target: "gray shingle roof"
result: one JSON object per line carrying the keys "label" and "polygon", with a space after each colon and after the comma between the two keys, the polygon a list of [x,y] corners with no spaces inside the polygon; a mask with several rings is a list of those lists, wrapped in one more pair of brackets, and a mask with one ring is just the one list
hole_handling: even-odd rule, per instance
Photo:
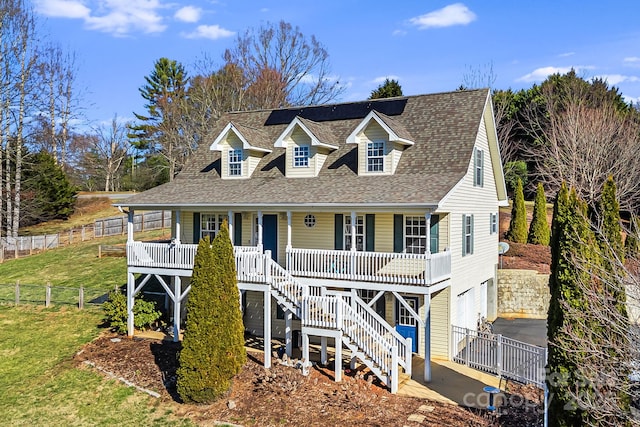
{"label": "gray shingle roof", "polygon": [[[121,204],[134,207],[183,206],[225,206],[276,205],[285,206],[308,205],[369,205],[373,207],[386,204],[435,205],[459,182],[467,171],[488,94],[488,90],[472,90],[350,103],[269,111],[227,113],[219,120],[217,128],[219,133],[231,120],[241,133],[251,128],[250,135],[242,134],[253,145],[274,150],[262,158],[250,179],[220,179],[220,152],[211,152],[207,143],[201,146],[173,182],[162,185],[131,197]],[[357,176],[357,145],[346,144],[346,139],[371,109],[383,112],[387,123],[402,136],[411,136],[416,145],[405,147],[394,175],[376,176]],[[331,141],[321,141],[339,147],[329,154],[318,176],[313,178],[288,178],[284,177],[285,149],[272,147],[274,142],[295,116],[302,116],[306,125],[312,120],[310,129],[319,139],[331,137]]]}

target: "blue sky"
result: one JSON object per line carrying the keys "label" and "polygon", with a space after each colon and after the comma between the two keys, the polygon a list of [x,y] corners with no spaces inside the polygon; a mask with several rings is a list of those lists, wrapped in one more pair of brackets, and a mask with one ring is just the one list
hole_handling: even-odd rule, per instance
{"label": "blue sky", "polygon": [[584,78],[601,77],[619,88],[628,101],[640,101],[640,1],[630,0],[609,2],[593,1],[557,1],[538,0],[534,2],[470,0],[458,3],[449,1],[307,0],[289,1],[207,0],[32,0],[35,11],[43,20],[51,40],[77,53],[78,87],[82,89],[86,116],[95,124],[110,121],[114,114],[124,120],[133,118],[133,112],[144,112],[144,103],[138,91],[157,59],[164,56],[179,61],[190,71],[197,60],[206,56],[222,64],[222,52],[231,46],[238,33],[265,23],[284,20],[299,28],[306,36],[314,35],[329,51],[332,72],[347,89],[340,101],[363,100],[387,77],[398,79],[406,95],[456,90],[470,70],[486,70],[491,63],[496,80],[493,87],[500,89],[522,89],[542,81],[552,72],[566,72],[572,67]]}

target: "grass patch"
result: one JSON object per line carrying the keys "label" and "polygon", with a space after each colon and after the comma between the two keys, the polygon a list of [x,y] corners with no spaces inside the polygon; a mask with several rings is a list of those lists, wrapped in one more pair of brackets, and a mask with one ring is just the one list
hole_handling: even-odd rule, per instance
{"label": "grass patch", "polygon": [[91,369],[76,367],[72,357],[83,345],[98,336],[100,331],[97,326],[102,318],[101,310],[51,309],[0,306],[0,391],[0,406],[3,410],[3,425],[73,426],[150,425],[192,425],[189,420],[183,420],[170,415],[166,406],[160,405],[157,400],[114,381],[106,379]]}
{"label": "grass patch", "polygon": [[20,229],[20,235],[27,236],[49,234],[54,234],[81,227],[84,225],[91,225],[98,219],[116,216],[121,216],[122,214],[118,209],[112,206],[113,201],[104,196],[87,198],[76,198],[75,211],[68,220],[55,220],[42,223]]}
{"label": "grass patch", "polygon": [[[126,243],[126,236],[114,236],[83,242],[18,259],[5,261],[0,267],[0,301],[13,302],[15,298],[15,284],[18,280],[21,285],[21,301],[37,304],[44,304],[45,291],[43,285],[50,283],[52,287],[52,301],[77,304],[79,286],[85,289],[85,303],[90,303],[116,287],[126,285],[126,257],[108,257],[98,258],[98,246],[102,244],[114,245]],[[163,237],[162,230],[135,234],[137,240],[150,240]],[[40,285],[31,287],[25,285]]]}

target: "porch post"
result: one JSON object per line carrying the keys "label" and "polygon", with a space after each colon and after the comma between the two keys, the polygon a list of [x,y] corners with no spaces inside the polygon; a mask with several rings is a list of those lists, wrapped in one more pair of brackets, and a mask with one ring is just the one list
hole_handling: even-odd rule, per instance
{"label": "porch post", "polygon": [[430,254],[431,256],[431,251],[430,247],[431,243],[430,229],[431,225],[431,212],[427,211],[425,214],[426,234],[425,255],[427,259],[426,262],[427,263],[425,271],[426,272],[424,280],[425,280],[427,286],[432,285],[432,268],[431,259]]}
{"label": "porch post", "polygon": [[174,320],[173,331],[174,335],[173,339],[174,343],[179,341],[181,320],[181,303],[180,299],[182,291],[181,288],[181,279],[178,275],[173,278],[174,282]]}
{"label": "porch post", "polygon": [[127,233],[127,242],[130,243],[134,241],[134,211],[131,207],[128,212]]}
{"label": "porch post", "polygon": [[335,356],[334,360],[335,370],[335,382],[342,382],[342,335],[339,331],[339,335],[335,337]]}
{"label": "porch post", "polygon": [[431,295],[429,294],[424,295],[425,317],[425,352],[424,375],[424,382],[430,382],[432,378],[431,367],[431,357],[430,359],[431,351],[431,346],[430,339],[431,339],[430,328],[431,324],[430,305]]}
{"label": "porch post", "polygon": [[310,347],[309,338],[309,334],[305,333],[303,328],[302,335],[302,356],[303,364],[307,366],[310,366],[309,359],[310,355],[309,354],[309,345]]}
{"label": "porch post", "polygon": [[257,246],[262,253],[263,243],[263,217],[262,212],[260,209],[257,213],[258,217],[257,216],[258,224],[258,239]]}
{"label": "porch post", "polygon": [[[264,291],[264,347],[264,368],[271,368],[271,295],[270,288]],[[261,220],[261,214],[259,213],[260,222]]]}
{"label": "porch post", "polygon": [[292,247],[292,213],[289,209],[287,212],[287,251],[291,249]]}
{"label": "porch post", "polygon": [[290,357],[292,357],[292,350],[293,346],[292,335],[292,325],[293,313],[289,310],[285,310],[285,348],[286,354]]}
{"label": "porch post", "polygon": [[234,233],[233,234],[234,221],[234,214],[232,210],[229,210],[228,213],[228,227],[229,235],[233,245],[234,237],[233,239]]}
{"label": "porch post", "polygon": [[181,211],[177,209],[174,213],[176,222],[175,223],[175,231],[174,240],[176,244],[180,244],[181,228]]}
{"label": "porch post", "polygon": [[129,337],[133,337],[134,333],[134,316],[133,311],[134,299],[133,295],[135,283],[135,278],[133,273],[127,272],[127,331]]}

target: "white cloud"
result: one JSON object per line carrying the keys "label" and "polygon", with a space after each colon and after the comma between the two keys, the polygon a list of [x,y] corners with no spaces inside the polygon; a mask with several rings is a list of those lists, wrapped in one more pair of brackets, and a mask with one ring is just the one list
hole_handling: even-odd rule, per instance
{"label": "white cloud", "polygon": [[217,25],[201,25],[196,28],[196,30],[190,33],[182,33],[181,35],[186,38],[191,39],[205,38],[215,40],[232,36],[236,33],[225,29],[216,24]]}
{"label": "white cloud", "polygon": [[426,14],[411,18],[408,23],[416,26],[420,29],[436,28],[447,27],[457,25],[466,25],[474,21],[477,17],[468,7],[461,3],[454,3],[443,8]]}
{"label": "white cloud", "polygon": [[399,81],[399,77],[395,75],[388,75],[386,76],[382,76],[374,78],[372,81],[373,84],[380,84],[384,83],[386,79]]}
{"label": "white cloud", "polygon": [[567,53],[562,53],[557,56],[559,57],[569,57],[575,55],[575,52],[565,52]]}
{"label": "white cloud", "polygon": [[140,31],[144,33],[155,33],[164,31],[167,27],[162,23],[163,19],[158,11],[164,7],[159,0],[108,0],[98,1],[56,0],[38,0],[36,4],[36,10],[45,16],[82,19],[88,29],[106,32],[116,36],[124,36],[134,31]]}
{"label": "white cloud", "polygon": [[606,74],[604,75],[595,76],[595,78],[599,78],[605,81],[610,85],[616,86],[617,84],[625,82],[630,83],[640,82],[640,77],[635,76],[631,76],[616,74]]}
{"label": "white cloud", "polygon": [[403,36],[407,34],[408,33],[404,30],[394,30],[392,33],[393,36]]}
{"label": "white cloud", "polygon": [[194,23],[199,21],[202,13],[202,9],[192,6],[186,6],[177,10],[174,16],[176,19],[183,22]]}
{"label": "white cloud", "polygon": [[640,62],[640,57],[625,57],[623,60],[623,62],[628,63],[636,63]]}
{"label": "white cloud", "polygon": [[39,13],[49,17],[66,18],[70,18],[75,19],[88,17],[90,13],[90,9],[85,6],[81,1],[71,0],[39,0],[35,2],[35,8]]}
{"label": "white cloud", "polygon": [[526,82],[530,82],[543,81],[549,76],[553,74],[565,74],[573,69],[578,73],[581,71],[593,69],[593,66],[576,66],[560,67],[549,66],[545,67],[538,68],[531,72],[515,80],[517,81]]}

